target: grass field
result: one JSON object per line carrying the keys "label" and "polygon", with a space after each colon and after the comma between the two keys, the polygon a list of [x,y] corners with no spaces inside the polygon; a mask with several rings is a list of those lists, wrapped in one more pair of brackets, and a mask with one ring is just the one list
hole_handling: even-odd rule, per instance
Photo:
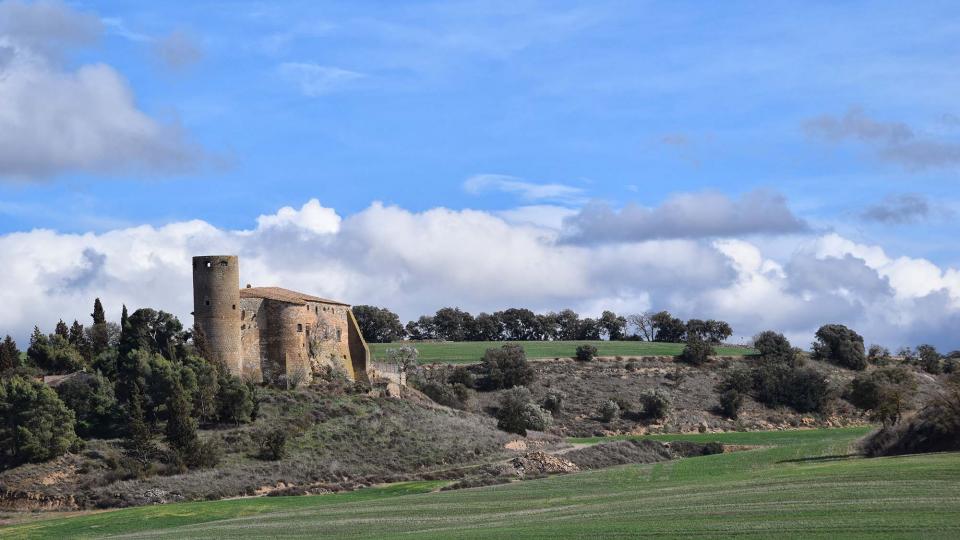
{"label": "grass field", "polygon": [[[536,341],[534,342],[427,342],[414,344],[418,351],[420,361],[428,363],[478,363],[487,349],[510,343],[523,346],[528,358],[569,358],[574,356],[577,346],[584,344],[590,344],[597,347],[601,356],[622,356],[626,358],[633,356],[678,356],[683,350],[684,344],[631,341]],[[373,359],[379,361],[386,360],[386,350],[403,345],[396,343],[370,343]],[[733,347],[719,347],[715,353],[720,355],[736,356],[753,353],[752,349]]]}
{"label": "grass field", "polygon": [[407,537],[426,538],[654,536],[664,537],[845,538],[960,538],[960,452],[875,459],[865,459],[852,455],[852,444],[868,430],[850,429],[660,436],[656,439],[710,441],[757,446],[764,448],[649,465],[632,465],[492,487],[426,494],[440,483],[411,483],[332,496],[263,498],[147,507],[43,521],[0,529],[3,538],[105,537],[123,535],[181,539],[207,537]]}

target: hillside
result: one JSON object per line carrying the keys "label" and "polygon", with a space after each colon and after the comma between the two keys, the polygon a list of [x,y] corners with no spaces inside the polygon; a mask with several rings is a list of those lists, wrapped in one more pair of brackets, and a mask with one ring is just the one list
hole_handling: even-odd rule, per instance
{"label": "hillside", "polygon": [[[555,358],[574,358],[577,346],[587,344],[597,347],[599,356],[607,357],[676,356],[682,352],[684,344],[637,341],[542,341],[508,342],[439,342],[375,343],[369,344],[374,361],[386,361],[387,350],[404,345],[412,345],[418,350],[420,361],[426,363],[440,363],[463,364],[479,362],[487,349],[500,347],[506,344],[520,345],[530,359]],[[741,356],[756,353],[747,347],[725,346],[717,348],[716,354],[720,356]]]}
{"label": "hillside", "polygon": [[899,458],[864,459],[853,455],[855,442],[868,431],[868,428],[662,436],[667,440],[720,441],[729,445],[749,445],[753,450],[684,459],[667,463],[624,466],[475,489],[433,493],[440,483],[413,483],[330,496],[233,500],[139,508],[86,516],[29,523],[1,530],[6,538],[148,536],[152,538],[251,537],[401,537],[434,538],[461,537],[566,538],[646,534],[671,537],[744,535],[754,537],[801,538],[894,538],[905,537],[948,538],[960,536],[960,453],[918,455]]}

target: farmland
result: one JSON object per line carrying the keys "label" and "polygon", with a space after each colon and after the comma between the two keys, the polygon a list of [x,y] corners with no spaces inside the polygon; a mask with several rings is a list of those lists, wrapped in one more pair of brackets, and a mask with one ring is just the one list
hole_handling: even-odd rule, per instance
{"label": "farmland", "polygon": [[[409,343],[417,348],[420,361],[426,363],[441,363],[462,364],[479,362],[488,348],[497,347],[507,344],[515,344],[523,347],[528,358],[567,358],[574,357],[577,346],[587,344],[597,347],[599,356],[676,356],[682,352],[684,345],[680,343],[669,343],[634,341],[528,341],[526,342],[429,342]],[[370,343],[371,353],[375,361],[385,361],[388,349],[398,347],[406,343]],[[715,354],[726,356],[740,356],[753,353],[752,349],[740,347],[718,347]]]}
{"label": "farmland", "polygon": [[[314,537],[324,535],[347,537],[505,537],[664,536],[729,536],[804,538],[859,538],[898,537],[956,538],[960,533],[960,453],[944,453],[867,460],[854,454],[855,442],[868,431],[867,427],[843,429],[655,436],[661,440],[719,441],[753,448],[743,451],[648,465],[632,465],[469,490],[432,492],[441,482],[409,483],[339,495],[263,498],[155,506],[28,523],[0,530],[4,537],[102,537],[121,534],[167,538],[226,537]],[[574,442],[590,443],[608,439],[579,439]]]}

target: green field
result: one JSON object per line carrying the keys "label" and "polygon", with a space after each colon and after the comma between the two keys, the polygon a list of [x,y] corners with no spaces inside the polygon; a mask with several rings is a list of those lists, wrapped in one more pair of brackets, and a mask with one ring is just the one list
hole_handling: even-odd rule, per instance
{"label": "green field", "polygon": [[[569,358],[574,356],[577,346],[584,344],[591,344],[598,348],[599,356],[620,356],[627,358],[634,356],[676,356],[682,352],[684,345],[679,343],[639,342],[641,341],[533,341],[529,342],[426,342],[413,344],[419,352],[419,361],[429,363],[478,363],[487,349],[508,344],[521,345],[529,358]],[[371,352],[375,361],[385,361],[387,349],[398,347],[404,343],[370,343]],[[717,355],[736,356],[754,353],[752,349],[736,347],[720,347],[715,351]]]}
{"label": "green field", "polygon": [[206,537],[362,537],[467,538],[504,537],[537,538],[612,536],[802,538],[960,538],[960,452],[874,459],[852,456],[852,444],[868,431],[863,428],[848,429],[662,436],[656,439],[710,441],[756,446],[763,448],[649,465],[633,465],[498,486],[456,491],[425,493],[441,483],[411,483],[332,496],[262,498],[148,507],[43,521],[0,529],[0,538],[104,537],[122,535],[184,539]]}

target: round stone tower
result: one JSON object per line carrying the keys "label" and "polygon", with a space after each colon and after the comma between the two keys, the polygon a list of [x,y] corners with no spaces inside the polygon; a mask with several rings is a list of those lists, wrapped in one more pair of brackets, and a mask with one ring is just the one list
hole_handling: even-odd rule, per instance
{"label": "round stone tower", "polygon": [[241,348],[241,326],[239,306],[240,301],[238,256],[193,256],[194,321],[203,331],[212,361],[221,362],[233,375],[240,375],[242,371]]}

